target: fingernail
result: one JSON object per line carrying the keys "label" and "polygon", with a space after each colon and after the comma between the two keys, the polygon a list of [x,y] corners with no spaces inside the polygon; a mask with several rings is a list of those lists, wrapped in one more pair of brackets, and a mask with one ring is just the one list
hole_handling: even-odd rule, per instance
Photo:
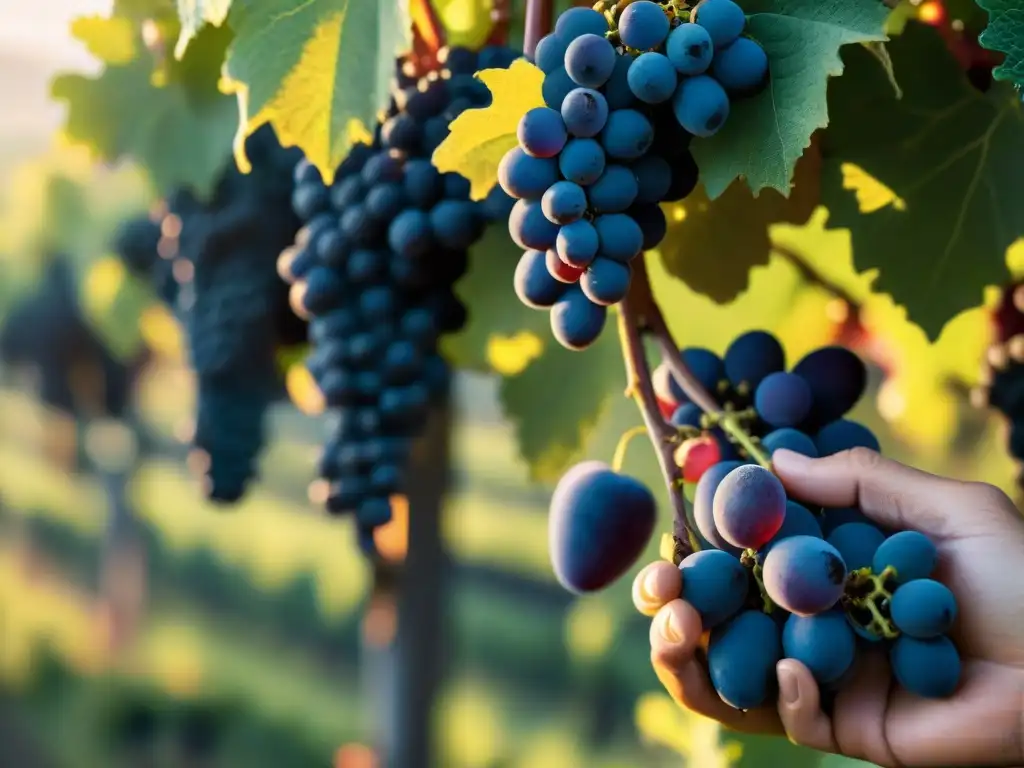
{"label": "fingernail", "polygon": [[780,696],[784,704],[791,706],[795,705],[799,699],[799,687],[796,675],[786,665],[780,665],[777,669],[777,673],[780,691]]}
{"label": "fingernail", "polygon": [[682,639],[682,634],[676,624],[676,619],[672,610],[666,610],[664,619],[662,623],[660,632],[664,640],[669,643],[674,644],[680,643]]}
{"label": "fingernail", "polygon": [[641,591],[643,599],[647,602],[653,604],[657,604],[660,602],[656,595],[658,591],[658,576],[659,572],[656,568],[652,568],[646,575],[642,581],[641,586]]}
{"label": "fingernail", "polygon": [[784,469],[797,470],[807,465],[811,459],[792,450],[780,448],[772,453],[771,458],[772,463],[778,467],[781,465]]}

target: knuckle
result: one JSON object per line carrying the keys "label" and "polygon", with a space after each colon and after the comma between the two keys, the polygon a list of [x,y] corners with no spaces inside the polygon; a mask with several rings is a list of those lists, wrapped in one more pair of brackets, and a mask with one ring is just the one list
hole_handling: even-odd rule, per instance
{"label": "knuckle", "polygon": [[980,482],[968,482],[968,491],[976,500],[977,506],[990,511],[1004,511],[1008,508],[1013,506],[1013,502],[1005,492],[990,483]]}
{"label": "knuckle", "polygon": [[858,446],[843,452],[846,462],[855,470],[859,472],[869,472],[878,468],[884,460],[881,454],[865,447]]}

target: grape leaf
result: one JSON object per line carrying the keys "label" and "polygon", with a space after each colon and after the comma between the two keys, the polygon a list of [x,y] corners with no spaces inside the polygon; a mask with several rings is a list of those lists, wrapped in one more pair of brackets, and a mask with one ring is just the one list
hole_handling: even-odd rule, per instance
{"label": "grape leaf", "polygon": [[[531,480],[556,480],[573,461],[578,459],[601,416],[613,397],[620,394],[625,385],[625,373],[614,324],[617,318],[614,312],[609,312],[607,327],[596,343],[582,353],[565,349],[547,335],[543,354],[517,375],[503,378],[500,387],[500,398],[506,416],[514,426],[520,453],[529,466]],[[566,389],[565,382],[577,382],[577,386]]]}
{"label": "grape leaf", "polygon": [[493,97],[492,104],[486,108],[466,110],[451,124],[449,137],[434,151],[432,161],[439,171],[459,173],[471,182],[471,197],[475,200],[482,200],[496,183],[498,166],[505,153],[517,144],[517,127],[522,116],[531,109],[544,105],[541,89],[544,78],[542,70],[520,58],[506,70],[497,69],[481,71],[478,76],[488,87]]}
{"label": "grape leaf", "polygon": [[[1024,231],[1024,116],[1011,87],[997,84],[984,94],[973,88],[935,30],[913,21],[889,46],[904,97],[897,101],[883,73],[863,50],[851,49],[846,54],[850,72],[833,83],[828,99],[833,122],[823,138],[823,199],[831,212],[830,226],[850,229],[857,270],[879,269],[874,290],[890,294],[933,340],[954,314],[980,303],[984,286],[1007,280],[1006,250]],[[852,166],[891,190],[890,202],[863,212],[855,196],[847,192]]]}
{"label": "grape leaf", "polygon": [[666,238],[658,248],[666,270],[683,281],[692,289],[720,303],[729,303],[748,288],[750,269],[768,264],[771,252],[770,225],[777,223],[804,224],[815,210],[820,196],[820,154],[813,144],[797,163],[793,194],[788,198],[771,189],[755,198],[742,182],[734,181],[722,196],[712,201],[701,187],[681,202],[664,206],[669,225]]}
{"label": "grape leaf", "polygon": [[979,38],[979,42],[986,48],[1006,55],[1006,60],[992,71],[995,79],[1012,81],[1019,87],[1024,87],[1024,5],[1018,0],[977,0],[977,5],[989,13],[989,24]]}
{"label": "grape leaf", "polygon": [[[181,61],[159,59],[142,44],[140,34],[136,31],[137,56],[126,64],[109,63],[97,77],[66,73],[55,77],[50,90],[55,99],[67,102],[67,117],[64,132],[69,140],[87,147],[104,161],[113,162],[128,156],[146,168],[156,188],[163,194],[182,186],[193,188],[201,197],[209,194],[218,175],[230,158],[231,138],[238,119],[231,99],[218,92],[219,67],[230,38],[230,31],[207,26],[200,32]],[[106,49],[100,26],[94,22],[79,31],[88,36],[92,50]],[[121,40],[124,19],[117,16],[107,20],[107,34]]]}
{"label": "grape leaf", "polygon": [[238,96],[241,121],[235,147],[239,167],[245,170],[250,166],[244,152],[244,139],[269,122],[284,146],[299,146],[329,184],[333,180],[335,170],[353,143],[365,138],[366,126],[372,126],[380,110],[387,106],[399,49],[408,43],[409,25],[405,0],[248,0],[233,0],[228,21],[236,36],[226,62],[225,89]]}
{"label": "grape leaf", "polygon": [[886,39],[883,29],[888,11],[880,0],[739,0],[749,18],[747,32],[763,46],[769,58],[770,80],[764,91],[752,98],[734,101],[728,122],[711,138],[694,140],[692,147],[709,199],[714,200],[723,194],[736,177],[743,177],[754,194],[771,187],[786,196],[797,159],[809,144],[813,132],[828,125],[826,99],[828,78],[842,73],[843,65],[838,50],[845,45]]}
{"label": "grape leaf", "polygon": [[227,18],[231,4],[231,0],[177,0],[178,15],[180,20],[181,28],[175,51],[175,56],[180,59],[184,54],[188,45],[202,27],[207,23],[217,26],[221,26]]}
{"label": "grape leaf", "polygon": [[105,18],[101,16],[76,17],[71,23],[70,28],[71,36],[82,42],[91,54],[106,64],[128,64],[138,56],[137,33],[131,20],[124,17]]}

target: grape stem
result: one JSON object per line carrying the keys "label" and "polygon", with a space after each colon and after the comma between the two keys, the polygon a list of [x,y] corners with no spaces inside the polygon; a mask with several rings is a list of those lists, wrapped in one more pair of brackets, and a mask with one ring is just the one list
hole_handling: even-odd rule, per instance
{"label": "grape stem", "polygon": [[551,31],[554,21],[553,0],[527,0],[525,20],[525,29],[524,52],[526,56],[532,60],[534,57],[537,45],[541,39]]}
{"label": "grape stem", "polygon": [[677,564],[693,552],[683,493],[683,481],[681,471],[673,459],[675,446],[678,439],[675,429],[662,417],[654,390],[651,370],[644,348],[641,332],[647,327],[646,322],[653,302],[641,257],[638,272],[643,274],[643,280],[634,275],[629,292],[619,306],[618,326],[627,376],[626,395],[636,401],[641,412],[645,428],[652,442],[668,491],[673,510],[673,561]]}
{"label": "grape stem", "polygon": [[612,469],[616,472],[621,472],[629,445],[635,437],[647,433],[647,426],[637,426],[628,430],[620,437],[616,449],[612,462]]}

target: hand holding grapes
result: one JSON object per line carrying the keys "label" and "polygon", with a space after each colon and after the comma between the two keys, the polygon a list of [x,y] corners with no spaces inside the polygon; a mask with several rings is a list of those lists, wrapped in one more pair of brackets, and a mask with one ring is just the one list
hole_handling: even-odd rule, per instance
{"label": "hand holding grapes", "polygon": [[884,650],[861,650],[853,676],[837,693],[829,717],[821,709],[822,694],[807,667],[789,658],[777,664],[780,692],[777,707],[740,712],[720,700],[699,657],[702,628],[698,611],[680,599],[680,570],[665,562],[650,565],[636,578],[633,597],[639,611],[655,617],[651,628],[652,661],[659,678],[678,703],[739,731],[785,734],[796,743],[889,766],[1014,765],[1024,762],[1024,582],[1013,575],[1024,553],[1024,523],[1007,497],[989,486],[936,477],[883,458],[871,451],[858,449],[815,460],[782,449],[773,455],[774,467],[789,493],[810,503],[831,507],[858,506],[876,524],[892,530],[916,530],[928,536],[939,548],[937,579],[952,588],[960,607],[958,620],[951,633],[963,659],[961,682],[953,696],[943,699],[921,699],[895,686]]}

